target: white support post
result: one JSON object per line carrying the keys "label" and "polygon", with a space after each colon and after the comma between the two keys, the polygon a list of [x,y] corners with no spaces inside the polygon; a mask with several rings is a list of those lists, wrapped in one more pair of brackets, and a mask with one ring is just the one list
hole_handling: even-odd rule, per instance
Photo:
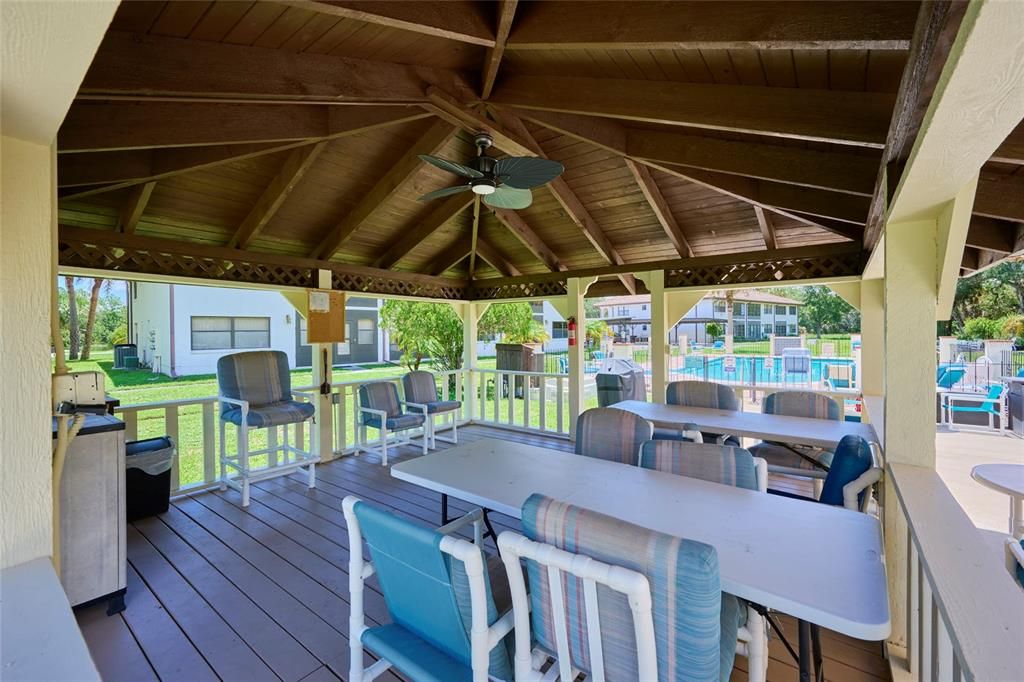
{"label": "white support post", "polygon": [[652,402],[664,404],[666,397],[666,389],[668,373],[668,345],[667,341],[668,325],[668,304],[664,283],[664,270],[654,270],[637,274],[637,278],[643,280],[650,292],[651,326],[649,340],[649,349],[651,361],[651,380]]}
{"label": "white support post", "polygon": [[[320,457],[322,462],[330,461],[335,458],[333,446],[333,414],[330,394],[324,395],[317,392],[314,398],[315,411],[314,415],[315,423],[310,431],[311,453]],[[332,344],[319,343],[312,345],[312,370],[313,382],[317,388],[324,382],[331,383],[332,366],[333,362]],[[331,289],[331,271],[320,268],[317,272],[317,288]],[[326,367],[324,361],[324,352],[327,358]]]}
{"label": "white support post", "polygon": [[569,412],[569,439],[575,441],[575,431],[577,418],[585,408],[584,385],[584,350],[586,319],[584,301],[584,296],[587,290],[597,278],[569,278],[567,282],[567,317],[575,317],[577,328],[577,342],[575,346],[570,346],[568,350]]}
{"label": "white support post", "polygon": [[478,418],[479,402],[477,398],[477,378],[476,373],[478,358],[478,322],[490,304],[484,303],[466,302],[468,303],[452,304],[463,323],[463,344],[462,367],[464,371],[464,389],[463,400],[466,407],[467,420],[473,421]]}

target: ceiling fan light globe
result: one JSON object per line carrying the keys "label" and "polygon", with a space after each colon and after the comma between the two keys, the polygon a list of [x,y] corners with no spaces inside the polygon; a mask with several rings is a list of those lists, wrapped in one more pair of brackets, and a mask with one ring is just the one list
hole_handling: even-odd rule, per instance
{"label": "ceiling fan light globe", "polygon": [[472,185],[472,191],[479,195],[489,195],[494,193],[496,189],[494,185],[486,183],[481,183]]}

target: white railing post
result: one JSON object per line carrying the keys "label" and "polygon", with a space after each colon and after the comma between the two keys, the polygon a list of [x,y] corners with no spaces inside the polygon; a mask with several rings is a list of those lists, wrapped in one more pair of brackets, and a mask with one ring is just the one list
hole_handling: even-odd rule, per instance
{"label": "white railing post", "polygon": [[214,482],[218,477],[217,473],[218,455],[216,448],[216,402],[204,402],[202,406],[203,472],[203,484]]}
{"label": "white railing post", "polygon": [[[466,409],[466,417],[470,422],[475,421],[478,417],[476,413],[477,377],[475,371],[477,367],[478,327],[478,321],[490,304],[484,303],[467,302],[460,304],[452,304],[462,319],[463,325],[463,350],[462,363],[464,387],[463,394],[467,397],[464,404]],[[483,418],[483,403],[482,398],[480,404],[481,410],[479,418]],[[480,387],[481,395],[486,388]]]}

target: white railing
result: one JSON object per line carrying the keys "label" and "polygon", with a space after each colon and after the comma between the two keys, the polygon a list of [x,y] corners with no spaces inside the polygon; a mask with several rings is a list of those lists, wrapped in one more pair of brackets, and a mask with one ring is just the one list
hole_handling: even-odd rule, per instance
{"label": "white railing", "polygon": [[568,404],[568,376],[564,374],[482,369],[472,370],[476,377],[476,402],[473,422],[514,429],[549,434],[568,435],[570,418]]}
{"label": "white railing", "polygon": [[890,577],[890,582],[905,581],[906,607],[906,662],[911,678],[921,680],[1018,680],[1024,672],[1024,658],[1021,651],[1024,640],[1024,592],[1006,569],[1001,550],[986,542],[933,469],[890,463],[888,471],[908,528],[907,565],[900,575]]}

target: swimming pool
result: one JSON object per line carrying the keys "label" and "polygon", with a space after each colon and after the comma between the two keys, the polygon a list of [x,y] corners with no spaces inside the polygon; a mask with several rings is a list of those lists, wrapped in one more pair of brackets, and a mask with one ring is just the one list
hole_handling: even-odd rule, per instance
{"label": "swimming pool", "polygon": [[854,360],[847,358],[811,358],[809,372],[783,371],[783,359],[759,356],[735,356],[735,366],[731,367],[724,357],[694,356],[685,359],[687,364],[680,366],[673,366],[670,373],[675,377],[717,381],[757,384],[821,382],[824,377],[824,367],[830,365],[853,366]]}

